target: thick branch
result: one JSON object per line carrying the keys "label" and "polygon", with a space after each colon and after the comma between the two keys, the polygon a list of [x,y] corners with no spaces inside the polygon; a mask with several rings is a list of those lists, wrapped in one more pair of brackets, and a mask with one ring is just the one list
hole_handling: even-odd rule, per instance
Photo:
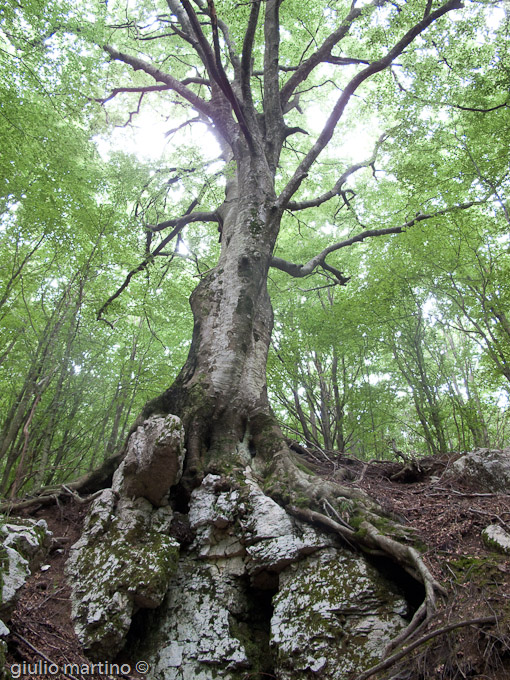
{"label": "thick branch", "polygon": [[230,32],[227,24],[218,17],[215,10],[214,5],[211,11],[212,0],[207,0],[208,9],[205,7],[204,0],[194,0],[200,7],[202,11],[210,17],[212,23],[214,20],[222,33],[225,44],[227,48],[230,60],[236,74],[239,72],[240,66],[239,58],[235,48],[235,44],[230,35]]}
{"label": "thick branch", "polygon": [[252,0],[250,15],[244,38],[241,61],[241,90],[243,102],[252,102],[252,94],[250,85],[250,81],[252,66],[252,59],[253,47],[260,9],[261,0]]}
{"label": "thick branch", "polygon": [[363,168],[369,167],[374,164],[380,147],[386,138],[388,133],[384,133],[378,140],[371,158],[363,162],[355,164],[348,168],[339,178],[331,190],[313,199],[288,203],[287,209],[292,211],[301,210],[312,207],[317,207],[338,195],[342,194],[342,188],[350,176]]}
{"label": "thick branch", "polygon": [[193,45],[194,41],[192,34],[193,32],[187,16],[183,9],[182,5],[179,0],[167,0],[167,4],[172,14],[174,14],[178,21],[181,27],[181,36],[188,42]]}
{"label": "thick branch", "polygon": [[[284,126],[279,87],[279,41],[280,37],[279,16],[279,0],[266,0],[266,6],[264,20],[265,49],[264,54],[264,109],[266,130],[271,132],[267,135],[268,143],[273,147],[269,150],[271,155],[278,154],[280,145],[278,139]],[[277,164],[277,157],[273,157],[273,163]]]}
{"label": "thick branch", "polygon": [[[300,64],[293,74],[282,88],[281,93],[282,108],[285,108],[286,103],[289,101],[297,87],[307,78],[314,68],[323,62],[329,62],[332,58],[331,51],[348,33],[354,20],[360,16],[362,9],[353,7],[337,30],[330,34],[323,43],[307,60]],[[372,5],[380,4],[373,1]]]}
{"label": "thick branch", "polygon": [[168,220],[159,223],[155,225],[146,225],[149,230],[153,232],[158,232],[170,227],[177,227],[181,228],[186,225],[195,222],[216,222],[220,221],[216,212],[193,212],[193,213],[185,215],[181,217]]}
{"label": "thick branch", "polygon": [[215,111],[211,104],[207,102],[197,95],[191,90],[171,75],[162,71],[153,65],[139,58],[121,52],[117,50],[109,45],[105,45],[104,50],[109,54],[112,59],[124,62],[129,65],[135,70],[142,70],[153,78],[158,82],[162,82],[170,89],[174,91],[190,103],[197,110],[204,114],[212,120],[215,120]]}
{"label": "thick branch", "polygon": [[399,226],[382,229],[376,229],[366,230],[348,239],[332,244],[311,259],[305,264],[295,264],[276,257],[272,257],[271,264],[272,267],[279,269],[296,278],[301,278],[307,276],[313,272],[316,267],[324,265],[325,259],[330,253],[363,241],[368,238],[383,236],[401,233],[415,224],[422,221],[438,217],[453,211],[461,209],[466,209],[478,204],[483,203],[483,201],[473,201],[440,210],[434,213],[426,214],[417,213],[416,217]]}
{"label": "thick branch", "polygon": [[415,39],[433,23],[450,11],[463,7],[461,0],[447,0],[449,1],[414,25],[394,47],[382,58],[372,63],[354,76],[344,89],[336,103],[333,110],[316,142],[299,165],[291,179],[279,197],[276,208],[284,209],[307,175],[310,168],[329,142],[344,111],[352,96],[363,82],[375,74],[389,67],[395,58],[401,54]]}
{"label": "thick branch", "polygon": [[326,63],[330,63],[336,65],[348,65],[363,64],[368,65],[372,62],[358,58],[342,57],[332,55],[324,60]]}
{"label": "thick branch", "polygon": [[251,136],[238,100],[232,88],[221,63],[221,56],[218,35],[218,26],[216,12],[214,4],[212,0],[207,0],[211,22],[211,26],[213,34],[214,52],[203,32],[197,17],[189,1],[190,0],[181,0],[181,4],[183,5],[201,49],[204,56],[204,64],[210,75],[211,79],[215,81],[229,103],[236,116],[239,126],[248,142],[251,143]]}

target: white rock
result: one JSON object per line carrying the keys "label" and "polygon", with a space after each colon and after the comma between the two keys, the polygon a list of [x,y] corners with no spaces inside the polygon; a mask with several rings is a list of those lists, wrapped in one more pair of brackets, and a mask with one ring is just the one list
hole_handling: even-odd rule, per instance
{"label": "white rock", "polygon": [[280,574],[280,588],[274,599],[274,612],[271,622],[271,644],[276,655],[275,673],[280,680],[293,680],[298,677],[307,678],[320,670],[320,677],[329,680],[342,680],[379,660],[385,645],[405,626],[406,602],[396,593],[394,588],[359,556],[343,551],[327,549],[296,563]]}
{"label": "white rock", "polygon": [[2,615],[7,614],[9,616],[15,604],[17,593],[25,583],[30,574],[29,563],[21,554],[11,547],[5,547],[6,560],[3,569],[1,584],[2,584],[1,595],[1,607]]}
{"label": "white rock", "polygon": [[494,450],[483,448],[467,453],[452,464],[452,473],[461,477],[477,486],[479,488],[485,489],[491,492],[510,492],[510,448],[499,450]]}
{"label": "white rock", "polygon": [[503,529],[498,525],[490,525],[482,531],[482,538],[487,546],[492,549],[505,554],[510,555],[510,534]]}

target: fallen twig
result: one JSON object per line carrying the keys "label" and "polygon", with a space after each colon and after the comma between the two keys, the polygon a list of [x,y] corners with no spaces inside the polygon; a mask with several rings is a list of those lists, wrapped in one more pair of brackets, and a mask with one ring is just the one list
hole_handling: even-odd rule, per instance
{"label": "fallen twig", "polygon": [[[57,664],[48,657],[40,650],[33,645],[21,635],[16,632],[11,633],[20,640],[27,646],[35,653],[43,659],[49,664],[55,666],[60,666]],[[72,680],[79,680],[75,676],[65,673],[61,671],[62,675]]]}
{"label": "fallen twig", "polygon": [[506,522],[498,515],[484,511],[479,510],[474,508],[469,508],[469,511],[478,514],[493,517],[503,525],[506,529],[506,530],[510,532],[510,525]]}

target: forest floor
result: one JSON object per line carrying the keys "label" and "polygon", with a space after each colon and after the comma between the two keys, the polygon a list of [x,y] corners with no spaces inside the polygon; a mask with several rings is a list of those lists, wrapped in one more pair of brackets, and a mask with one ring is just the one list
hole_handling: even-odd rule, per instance
{"label": "forest floor", "polygon": [[[413,530],[417,539],[424,547],[423,558],[433,575],[448,590],[448,598],[439,605],[437,613],[417,637],[446,628],[451,628],[405,656],[398,666],[392,667],[388,677],[413,680],[451,679],[510,680],[510,557],[489,551],[481,540],[481,531],[490,524],[497,524],[510,531],[510,494],[490,493],[467,487],[454,477],[444,475],[452,460],[449,456],[424,459],[410,471],[400,462],[379,461],[365,462],[330,456],[330,460],[321,464],[321,476],[334,478],[348,471],[350,482],[343,482],[364,489],[387,511]],[[64,567],[71,545],[79,538],[83,521],[88,505],[67,498],[52,506],[25,510],[19,515],[46,520],[57,542],[42,569],[36,571],[23,589],[16,609],[9,624],[10,630],[8,664],[55,664],[62,668],[64,664],[88,664],[71,624],[70,590],[64,575]],[[121,675],[94,673],[95,680],[144,677],[133,671]],[[27,680],[38,680],[44,676],[27,672],[19,676]],[[485,626],[480,620],[495,617],[495,625]],[[130,658],[115,660],[126,670]],[[73,675],[61,674],[46,677],[74,679]],[[387,677],[382,674],[371,676],[377,678]],[[454,623],[464,624],[452,629]]]}

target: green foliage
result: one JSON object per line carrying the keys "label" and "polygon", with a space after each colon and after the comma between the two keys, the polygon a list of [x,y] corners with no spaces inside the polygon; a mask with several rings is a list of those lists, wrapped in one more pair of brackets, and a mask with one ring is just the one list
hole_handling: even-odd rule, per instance
{"label": "green foliage", "polygon": [[[166,389],[184,362],[192,327],[188,298],[200,277],[215,265],[219,250],[217,225],[201,221],[187,226],[176,245],[164,249],[164,257],[145,260],[148,241],[154,250],[167,233],[146,228],[185,213],[191,205],[213,212],[222,201],[226,182],[235,179],[237,166],[223,161],[211,137],[192,137],[186,124],[194,114],[171,90],[148,96],[122,91],[102,108],[98,101],[124,82],[132,88],[152,84],[146,73],[105,57],[101,46],[110,41],[120,50],[132,51],[181,80],[206,76],[192,46],[170,29],[167,3],[138,2],[127,19],[125,3],[113,1],[90,8],[65,2],[32,0],[21,5],[10,1],[0,12],[0,386],[2,493],[24,491],[89,470],[118,446],[143,403]],[[309,278],[292,280],[278,270],[270,272],[270,289],[275,310],[275,329],[267,374],[275,410],[290,435],[320,448],[342,450],[368,458],[390,456],[392,439],[402,451],[425,453],[505,442],[508,425],[505,411],[510,373],[508,189],[510,111],[508,17],[502,7],[478,1],[436,23],[401,55],[393,66],[366,82],[349,104],[328,148],[313,166],[294,199],[307,200],[331,188],[352,162],[366,162],[346,179],[343,192],[325,204],[285,214],[274,255],[303,264],[326,247],[362,231],[408,225],[402,233],[330,252],[327,263],[352,278],[345,287],[334,286],[330,274],[317,268]],[[285,122],[311,134],[292,134],[284,144],[276,177],[276,190],[283,188],[310,147],[332,104],[359,66],[380,58],[424,13],[424,3],[367,4],[332,56],[364,61],[337,67],[325,62],[300,87],[299,106],[287,112]],[[302,63],[347,16],[351,2],[305,3],[288,0],[280,6],[280,61],[285,68]],[[144,160],[108,144],[138,109],[169,131],[159,159]],[[217,17],[227,22],[233,45],[243,45],[251,4],[216,0]],[[255,34],[253,96],[260,112],[263,104],[264,31],[260,17]],[[476,206],[410,224],[418,214],[435,213],[471,200]],[[97,313],[135,269],[126,291],[113,299],[97,321]],[[235,76],[227,45],[221,42],[222,57],[228,77]],[[188,87],[205,97],[205,83],[193,82]],[[281,86],[293,72],[281,69]],[[210,25],[202,16],[205,35],[210,38]]]}

